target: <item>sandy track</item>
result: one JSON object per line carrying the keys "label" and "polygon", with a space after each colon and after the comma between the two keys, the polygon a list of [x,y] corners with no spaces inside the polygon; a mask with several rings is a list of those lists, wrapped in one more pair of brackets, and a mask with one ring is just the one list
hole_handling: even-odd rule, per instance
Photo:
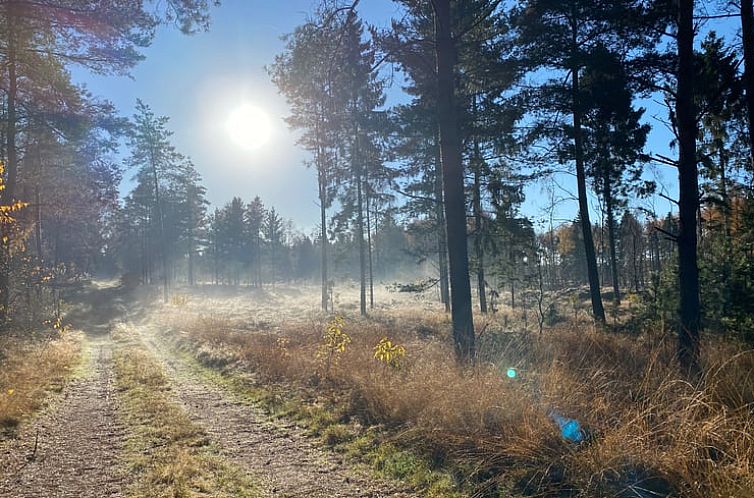
{"label": "sandy track", "polygon": [[[119,322],[143,316],[143,310],[123,291],[117,288],[85,288],[80,299],[82,304],[71,318],[76,327],[88,332],[87,339],[91,354],[87,356],[86,374],[71,381],[59,396],[51,396],[51,406],[22,427],[18,437],[0,441],[0,497],[17,498],[105,498],[125,496],[129,479],[122,460],[126,429],[119,420],[112,361],[113,342],[108,333]],[[201,378],[193,369],[161,348],[146,326],[133,326],[149,349],[166,367],[175,400],[181,403],[193,421],[202,427],[224,456],[259,479],[265,495],[272,497],[339,498],[412,498],[418,495],[395,484],[372,478],[367,472],[320,446],[299,427],[270,422],[262,412],[239,401],[231,394]]]}
{"label": "sandy track", "polygon": [[[19,498],[88,498],[121,497],[126,477],[119,471],[118,458],[124,437],[124,428],[117,422],[112,367],[111,341],[106,336],[91,340],[91,353],[86,376],[74,380],[64,389],[62,397],[51,408],[23,430],[19,437],[0,443],[0,496]],[[31,459],[37,435],[39,443],[35,454]]]}
{"label": "sandy track", "polygon": [[268,422],[264,415],[252,407],[235,400],[217,386],[208,383],[202,379],[185,363],[173,357],[142,329],[142,335],[150,350],[164,363],[173,383],[173,390],[177,400],[181,402],[193,420],[204,428],[211,439],[220,445],[225,455],[241,466],[262,479],[269,496],[319,498],[331,497],[344,498],[378,498],[382,497],[403,498],[418,496],[391,483],[376,479],[350,465],[337,455],[317,447],[301,428]]}

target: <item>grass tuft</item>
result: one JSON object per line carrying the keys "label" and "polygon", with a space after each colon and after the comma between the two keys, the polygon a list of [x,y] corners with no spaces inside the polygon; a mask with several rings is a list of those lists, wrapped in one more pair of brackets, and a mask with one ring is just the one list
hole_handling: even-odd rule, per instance
{"label": "grass tuft", "polygon": [[14,433],[22,421],[30,416],[44,406],[44,401],[50,392],[59,392],[63,388],[65,381],[73,375],[81,360],[82,352],[82,335],[75,333],[66,333],[61,338],[40,340],[13,338],[0,338],[0,414],[0,433],[4,432],[10,434]]}

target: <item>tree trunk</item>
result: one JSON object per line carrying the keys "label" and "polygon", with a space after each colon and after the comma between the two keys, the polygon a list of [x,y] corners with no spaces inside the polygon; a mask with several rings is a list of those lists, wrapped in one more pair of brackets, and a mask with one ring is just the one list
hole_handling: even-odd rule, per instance
{"label": "tree trunk", "polygon": [[510,285],[510,297],[511,309],[515,311],[515,281],[511,278]]}
{"label": "tree trunk", "polygon": [[437,153],[435,160],[435,203],[437,227],[438,261],[440,292],[441,302],[444,304],[446,313],[450,312],[450,303],[448,265],[447,240],[444,210],[443,187],[443,181],[440,156],[439,147],[439,137],[436,144]]}
{"label": "tree trunk", "polygon": [[372,228],[370,208],[370,193],[368,180],[365,174],[365,185],[366,189],[365,196],[366,220],[367,238],[368,266],[369,296],[370,309],[374,309],[374,289],[373,266],[372,241]]}
{"label": "tree trunk", "polygon": [[572,71],[572,81],[574,150],[577,181],[580,222],[584,241],[588,276],[593,315],[598,322],[605,323],[605,314],[601,296],[599,277],[592,231],[592,226],[590,221],[586,183],[586,178],[583,154],[583,146],[581,122],[581,103],[579,81],[579,69],[575,67]]}
{"label": "tree trunk", "polygon": [[270,267],[271,269],[271,280],[272,288],[275,289],[275,282],[276,278],[275,273],[276,260],[275,241],[273,237],[271,248],[271,263]]}
{"label": "tree trunk", "polygon": [[455,49],[451,31],[451,19],[450,0],[434,0],[436,41],[435,46],[438,84],[438,118],[444,190],[446,225],[450,274],[451,308],[454,338],[457,356],[462,360],[471,361],[475,355],[475,337],[469,276],[463,167],[461,159],[461,147],[456,113],[454,79]]}
{"label": "tree trunk", "polygon": [[[16,43],[14,25],[15,21],[11,5],[7,5],[8,34],[7,45],[8,91],[6,97],[6,125],[5,129],[6,137],[7,173],[5,185],[1,198],[4,205],[10,205],[14,202],[18,163],[17,162],[16,135],[16,109],[17,87],[16,60]],[[11,259],[7,242],[3,242],[0,257],[2,258],[0,270],[0,323],[5,323],[8,318],[10,302],[10,273]],[[5,241],[9,235],[3,227],[2,237]]]}
{"label": "tree trunk", "polygon": [[637,245],[637,241],[638,237],[636,233],[632,233],[632,260],[633,264],[634,284],[634,288],[637,293],[640,291],[640,282],[639,259],[639,253]]}
{"label": "tree trunk", "polygon": [[256,280],[258,288],[262,288],[263,284],[262,273],[262,265],[261,238],[258,230],[255,238],[256,242]]}
{"label": "tree trunk", "polygon": [[605,171],[603,182],[604,182],[604,195],[606,207],[607,224],[608,232],[610,259],[611,275],[615,304],[619,307],[621,300],[617,259],[615,226],[614,211],[611,180],[609,170],[609,166],[605,165],[604,171]]}
{"label": "tree trunk", "polygon": [[34,191],[35,199],[35,246],[38,259],[39,258],[40,262],[44,260],[42,232],[42,206],[39,185],[35,185],[35,193]]}
{"label": "tree trunk", "polygon": [[478,295],[480,310],[483,314],[487,314],[487,306],[485,284],[484,259],[484,252],[481,238],[482,234],[481,190],[481,160],[478,142],[474,139],[474,146],[475,161],[474,176],[473,199],[473,210],[475,225],[474,229],[475,233],[474,240],[474,244],[477,266],[476,270]]}
{"label": "tree trunk", "polygon": [[220,281],[219,276],[219,256],[217,243],[216,236],[213,242],[213,246],[214,280],[215,285],[219,285]]}
{"label": "tree trunk", "polygon": [[[146,238],[147,240],[145,224],[142,217],[140,240],[140,251],[141,273],[141,283],[145,285],[147,284],[148,273],[147,270],[147,260],[146,253],[147,249]],[[56,234],[57,232],[57,226],[56,228]]]}
{"label": "tree trunk", "polygon": [[726,153],[721,149],[719,153],[720,167],[720,194],[723,200],[723,213],[724,235],[724,241],[726,258],[726,265],[730,263],[731,247],[731,210],[732,208],[728,192],[727,183],[727,165],[728,161]]}
{"label": "tree trunk", "polygon": [[328,244],[326,226],[326,202],[327,198],[325,172],[321,156],[318,161],[318,178],[319,192],[321,229],[320,233],[321,251],[321,307],[324,311],[328,311],[328,276],[327,253],[327,248]]}
{"label": "tree trunk", "polygon": [[367,311],[366,296],[366,273],[367,269],[366,258],[366,252],[364,234],[364,228],[362,180],[359,167],[357,167],[356,181],[357,185],[357,234],[359,249],[360,279],[360,312],[361,316],[366,316]]}
{"label": "tree trunk", "polygon": [[698,171],[696,155],[696,143],[697,127],[693,94],[694,71],[693,67],[694,47],[693,0],[680,0],[678,15],[678,63],[676,108],[679,154],[678,166],[679,182],[679,210],[678,253],[680,293],[680,318],[678,334],[678,356],[682,369],[694,373],[698,370],[700,323],[699,277],[697,261],[697,213],[699,205],[698,180]]}
{"label": "tree trunk", "polygon": [[[15,199],[15,192],[17,180],[18,165],[16,141],[17,129],[17,117],[16,106],[17,92],[16,41],[14,29],[14,15],[9,11],[8,14],[8,40],[7,57],[8,79],[6,132],[7,178],[4,191],[2,193],[2,203],[6,205],[12,204]],[[11,9],[11,6],[7,6],[6,9]]]}
{"label": "tree trunk", "polygon": [[162,269],[163,299],[164,303],[168,303],[168,296],[169,292],[168,287],[168,273],[167,254],[165,236],[164,221],[159,192],[159,182],[156,164],[152,158],[152,169],[154,186],[155,200],[155,206],[158,218],[159,236],[160,256]]}
{"label": "tree trunk", "polygon": [[752,5],[752,0],[741,0],[741,20],[743,47],[744,69],[744,77],[745,93],[747,108],[747,119],[749,139],[750,165],[751,171],[754,171],[754,9]]}
{"label": "tree trunk", "polygon": [[195,249],[194,246],[194,242],[193,229],[190,229],[189,239],[188,260],[188,286],[195,286],[194,265],[194,253]]}
{"label": "tree trunk", "polygon": [[190,287],[194,286],[194,259],[193,259],[195,247],[194,232],[194,214],[193,195],[191,195],[191,191],[189,191],[188,202],[188,219],[189,223],[188,230],[188,284]]}

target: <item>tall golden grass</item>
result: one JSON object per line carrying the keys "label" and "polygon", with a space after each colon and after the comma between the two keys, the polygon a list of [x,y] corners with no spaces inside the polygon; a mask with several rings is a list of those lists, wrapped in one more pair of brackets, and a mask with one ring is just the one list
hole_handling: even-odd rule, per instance
{"label": "tall golden grass", "polygon": [[0,431],[14,429],[24,418],[29,416],[41,407],[50,391],[61,389],[65,380],[71,373],[80,359],[81,347],[81,335],[74,333],[66,333],[62,338],[41,340],[13,338],[9,337],[0,339]]}
{"label": "tall golden grass", "polygon": [[[538,496],[572,495],[610,497],[678,496],[696,498],[754,498],[754,353],[730,342],[709,341],[703,345],[704,379],[691,384],[675,368],[673,339],[650,333],[631,337],[591,329],[580,324],[564,325],[541,334],[505,333],[492,325],[481,341],[479,362],[471,368],[457,365],[450,342],[448,320],[443,313],[403,311],[397,314],[379,313],[372,319],[347,319],[346,331],[353,341],[326,375],[316,354],[327,319],[315,316],[304,321],[279,322],[271,332],[249,328],[246,320],[217,317],[171,316],[166,323],[205,364],[251,371],[261,383],[282,383],[344,406],[343,412],[365,425],[380,424],[393,429],[400,443],[423,449],[437,461],[452,464],[480,496],[507,496],[507,492]],[[407,355],[401,369],[391,369],[373,358],[373,348],[384,336],[406,347]],[[564,439],[553,414],[578,420],[585,440],[577,444]],[[507,378],[506,369],[516,368],[517,378]]]}

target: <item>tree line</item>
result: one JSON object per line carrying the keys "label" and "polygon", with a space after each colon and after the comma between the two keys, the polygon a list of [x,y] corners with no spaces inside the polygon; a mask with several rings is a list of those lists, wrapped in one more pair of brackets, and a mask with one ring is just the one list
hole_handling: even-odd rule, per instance
{"label": "tree line", "polygon": [[140,51],[150,44],[159,25],[173,24],[186,33],[207,28],[209,0],[171,0],[164,2],[99,1],[9,0],[0,3],[0,160],[3,166],[1,203],[3,216],[0,255],[0,321],[6,329],[14,317],[16,325],[36,322],[57,310],[59,290],[76,280],[81,273],[95,271],[111,238],[109,223],[118,207],[118,189],[122,172],[115,155],[119,142],[131,132],[128,121],[119,116],[113,105],[72,82],[70,69],[77,66],[99,74],[126,75],[143,57]]}
{"label": "tree line", "polygon": [[[734,237],[744,237],[745,228],[730,224],[749,205],[752,167],[752,72],[750,3],[723,5],[712,13],[709,5],[687,1],[494,1],[397,1],[402,15],[388,29],[365,28],[358,15],[358,3],[324,2],[315,14],[286,38],[287,45],[270,69],[273,80],[291,104],[290,126],[302,132],[300,145],[310,151],[318,179],[323,253],[327,245],[326,212],[331,208],[355,225],[363,269],[368,259],[369,241],[362,236],[366,202],[397,191],[406,200],[404,207],[434,226],[441,293],[450,306],[457,352],[462,359],[474,357],[472,280],[482,313],[487,311],[488,274],[500,266],[501,254],[515,267],[515,238],[525,236],[534,241],[527,262],[549,261],[549,274],[568,263],[563,254],[553,254],[553,227],[544,236],[532,237],[531,222],[518,214],[526,181],[564,171],[575,176],[580,271],[590,290],[591,314],[598,323],[607,322],[602,285],[609,281],[615,302],[621,299],[621,274],[632,273],[646,288],[645,261],[651,257],[657,270],[674,269],[679,360],[685,369],[697,370],[700,329],[715,314],[700,281],[709,277],[730,297],[730,275],[749,268],[748,256],[739,252],[740,265],[733,271]],[[677,213],[663,218],[653,212],[636,213],[641,204],[629,200],[664,193],[642,173],[653,162],[676,168],[678,179]],[[664,124],[674,135],[669,145],[676,158],[646,152],[650,128],[639,99],[659,99],[667,109]],[[386,64],[401,71],[400,85],[411,102],[385,109]],[[716,19],[739,19],[744,35],[741,42],[719,36],[713,30]],[[599,228],[601,251],[598,255],[591,199],[599,200],[604,221]],[[641,233],[631,251],[618,243],[623,229]],[[671,241],[672,257],[656,258],[657,238]],[[361,272],[361,310],[365,312],[365,271]],[[618,263],[629,254],[636,264],[633,271]],[[328,268],[322,263],[323,306]]]}

